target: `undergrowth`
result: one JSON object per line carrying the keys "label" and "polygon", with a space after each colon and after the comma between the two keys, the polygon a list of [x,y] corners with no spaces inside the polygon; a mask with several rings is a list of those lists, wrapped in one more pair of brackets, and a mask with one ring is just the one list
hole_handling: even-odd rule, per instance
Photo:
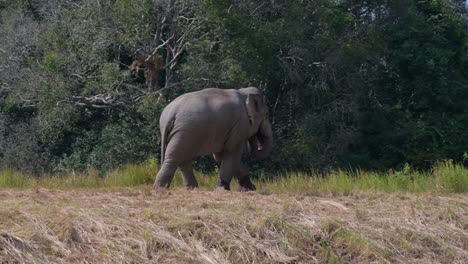
{"label": "undergrowth", "polygon": [[[288,192],[315,195],[323,194],[346,195],[360,191],[405,192],[411,193],[424,192],[451,193],[468,193],[468,169],[451,161],[436,163],[430,171],[424,172],[413,170],[408,166],[399,171],[389,171],[385,173],[358,170],[350,171],[337,170],[326,175],[315,174],[311,175],[299,172],[284,172],[272,177],[261,176],[254,180],[258,192],[264,194]],[[92,168],[83,173],[76,173],[45,175],[37,178],[15,170],[7,168],[0,170],[0,188],[22,188],[41,187],[54,189],[83,188],[129,187],[152,184],[159,167],[157,160],[151,159],[141,164],[130,164],[109,172],[104,175],[99,175],[98,171]],[[201,188],[211,190],[216,189],[217,177],[214,173],[207,175],[200,172],[194,172]],[[182,187],[181,172],[177,171],[171,186]],[[237,189],[237,183],[233,180],[232,189]]]}

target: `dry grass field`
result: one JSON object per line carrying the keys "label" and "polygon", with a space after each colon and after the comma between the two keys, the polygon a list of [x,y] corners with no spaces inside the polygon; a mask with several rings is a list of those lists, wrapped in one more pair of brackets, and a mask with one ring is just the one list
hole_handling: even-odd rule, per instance
{"label": "dry grass field", "polygon": [[375,192],[354,192],[347,195],[310,195],[287,193],[266,194],[203,190],[188,191],[178,187],[168,191],[155,191],[145,185],[137,187],[123,188],[53,190],[40,187],[17,189],[0,189],[0,263],[468,263],[468,196],[464,194],[411,194]]}

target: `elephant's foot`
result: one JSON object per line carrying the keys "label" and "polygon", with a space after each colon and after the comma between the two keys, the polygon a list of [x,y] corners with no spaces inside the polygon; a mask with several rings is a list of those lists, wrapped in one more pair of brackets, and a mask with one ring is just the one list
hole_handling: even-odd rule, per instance
{"label": "elephant's foot", "polygon": [[183,182],[185,189],[190,190],[194,189],[198,189],[199,187],[198,183],[193,176],[193,178],[190,178],[184,177],[184,182]]}
{"label": "elephant's foot", "polygon": [[198,184],[197,186],[185,186],[185,189],[188,190],[198,190],[199,188]]}
{"label": "elephant's foot", "polygon": [[155,189],[162,188],[169,188],[173,179],[175,170],[176,170],[177,166],[174,165],[174,163],[165,162],[162,166],[157,175],[153,186]]}
{"label": "elephant's foot", "polygon": [[246,176],[246,177],[243,178],[238,180],[240,188],[239,187],[239,191],[256,191],[256,186],[251,182],[250,178]]}
{"label": "elephant's foot", "polygon": [[223,187],[216,187],[214,190],[215,193],[227,193],[231,191],[229,190],[227,190]]}
{"label": "elephant's foot", "polygon": [[170,185],[170,183],[161,181],[157,179],[156,180],[153,185],[153,188],[156,189],[169,189]]}
{"label": "elephant's foot", "polygon": [[154,185],[153,183],[153,189],[157,190],[168,189],[169,189],[169,187],[160,185],[155,183]]}
{"label": "elephant's foot", "polygon": [[221,188],[228,191],[230,190],[230,183],[225,181],[221,179],[218,179],[218,182],[217,187],[220,188]]}

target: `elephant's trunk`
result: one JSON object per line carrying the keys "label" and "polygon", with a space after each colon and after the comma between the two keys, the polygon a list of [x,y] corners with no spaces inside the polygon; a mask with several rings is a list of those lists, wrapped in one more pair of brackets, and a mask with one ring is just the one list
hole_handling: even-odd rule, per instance
{"label": "elephant's trunk", "polygon": [[261,160],[267,158],[270,153],[272,149],[273,142],[273,138],[271,125],[268,120],[264,120],[261,124],[257,133],[248,140],[251,153],[256,159]]}

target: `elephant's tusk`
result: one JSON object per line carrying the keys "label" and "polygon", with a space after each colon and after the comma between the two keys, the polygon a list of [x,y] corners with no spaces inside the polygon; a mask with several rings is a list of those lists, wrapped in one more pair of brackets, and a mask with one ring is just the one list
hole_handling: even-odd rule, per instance
{"label": "elephant's tusk", "polygon": [[260,144],[257,145],[257,150],[260,151],[263,149],[262,145]]}

